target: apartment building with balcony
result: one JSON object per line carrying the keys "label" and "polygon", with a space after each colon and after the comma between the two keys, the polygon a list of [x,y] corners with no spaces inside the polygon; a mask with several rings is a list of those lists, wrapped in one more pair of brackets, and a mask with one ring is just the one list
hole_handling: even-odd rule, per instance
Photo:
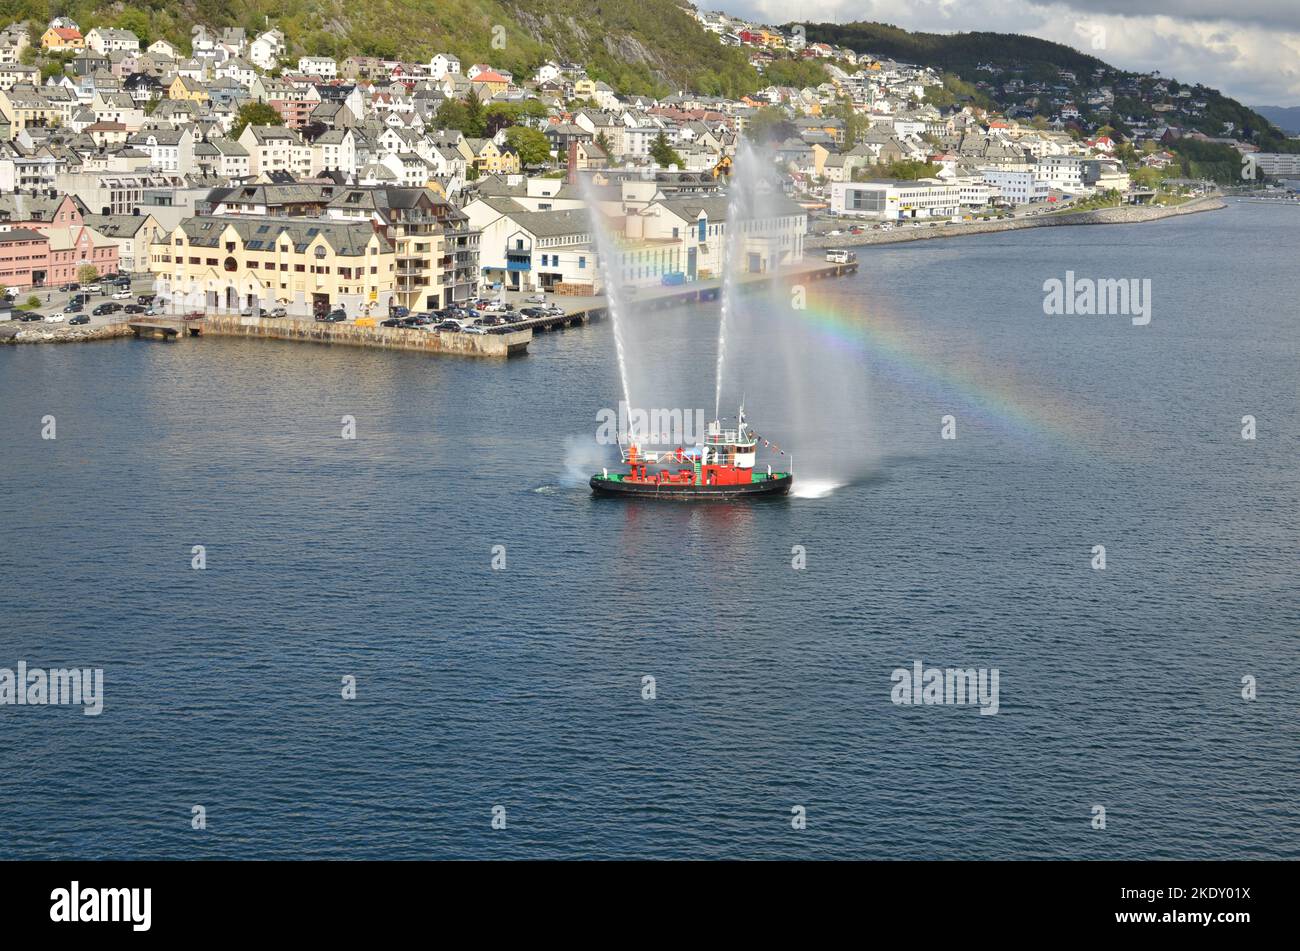
{"label": "apartment building with balcony", "polygon": [[340,307],[350,316],[384,316],[395,303],[396,257],[393,243],[367,223],[324,219],[257,216],[193,217],[183,220],[177,228],[163,234],[151,247],[151,268],[159,297],[170,312],[198,310],[226,313],[250,309],[270,310],[282,306],[292,316],[307,318]]}

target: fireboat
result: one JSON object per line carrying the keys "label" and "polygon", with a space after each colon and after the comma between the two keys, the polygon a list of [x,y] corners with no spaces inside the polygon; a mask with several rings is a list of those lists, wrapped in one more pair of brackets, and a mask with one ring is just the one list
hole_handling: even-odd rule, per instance
{"label": "fireboat", "polygon": [[689,448],[680,446],[670,450],[648,451],[642,448],[633,433],[625,446],[620,440],[620,453],[629,470],[625,473],[612,473],[607,469],[591,478],[590,483],[593,492],[604,495],[689,501],[709,501],[742,498],[783,496],[789,492],[793,479],[791,472],[774,472],[769,464],[764,472],[755,470],[759,439],[746,421],[743,406],[738,413],[736,429],[723,429],[720,419],[709,423],[702,443]]}

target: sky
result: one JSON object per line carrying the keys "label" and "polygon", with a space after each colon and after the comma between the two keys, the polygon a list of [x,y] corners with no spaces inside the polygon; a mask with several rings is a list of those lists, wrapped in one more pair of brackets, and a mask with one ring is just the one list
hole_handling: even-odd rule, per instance
{"label": "sky", "polygon": [[[940,32],[984,31],[1020,33],[1064,43],[1123,69],[1159,72],[1185,82],[1201,82],[1249,105],[1300,106],[1300,0],[1066,0],[1052,3],[1035,0],[800,0],[800,22],[882,21],[913,31]],[[717,9],[770,24],[794,22],[790,0],[694,0],[701,10]]]}

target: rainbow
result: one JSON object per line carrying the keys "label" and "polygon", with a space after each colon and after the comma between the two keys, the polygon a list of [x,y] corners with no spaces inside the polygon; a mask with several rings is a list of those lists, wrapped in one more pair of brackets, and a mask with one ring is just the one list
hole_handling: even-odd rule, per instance
{"label": "rainbow", "polygon": [[1006,364],[995,364],[973,353],[954,354],[918,334],[917,329],[877,305],[849,311],[842,302],[824,294],[809,293],[806,309],[784,311],[811,328],[828,346],[861,354],[871,366],[874,378],[883,377],[896,385],[934,400],[937,430],[940,416],[950,413],[957,417],[960,435],[963,417],[976,419],[1003,432],[1030,439],[1042,439],[1076,444],[1086,441],[1096,430],[1098,421],[1090,419],[1086,407],[1018,377]]}

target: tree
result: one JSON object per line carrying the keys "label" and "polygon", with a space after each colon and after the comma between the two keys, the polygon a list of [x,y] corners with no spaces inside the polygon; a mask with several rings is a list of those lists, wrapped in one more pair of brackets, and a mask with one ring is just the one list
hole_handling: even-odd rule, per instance
{"label": "tree", "polygon": [[679,154],[668,143],[665,132],[659,131],[651,146],[650,154],[655,163],[663,167],[675,166],[680,169],[684,169],[685,163]]}
{"label": "tree", "polygon": [[550,143],[544,134],[537,130],[523,126],[513,126],[506,131],[506,145],[518,153],[522,166],[533,166],[546,163],[550,157]]}
{"label": "tree", "polygon": [[127,9],[118,16],[114,24],[116,28],[127,30],[136,35],[140,42],[140,49],[146,49],[152,41],[150,31],[150,24],[148,15],[141,10]]}
{"label": "tree", "polygon": [[612,144],[607,134],[602,130],[596,137],[594,141],[596,146],[608,157],[612,157]]}
{"label": "tree", "polygon": [[828,117],[839,118],[844,124],[844,143],[846,148],[851,148],[869,128],[870,122],[868,118],[855,110],[852,100],[846,96],[842,96],[827,111]]}
{"label": "tree", "polygon": [[472,92],[466,101],[447,100],[440,107],[435,117],[439,128],[456,129],[469,138],[483,137],[487,127],[485,115],[481,103]]}
{"label": "tree", "polygon": [[796,129],[783,110],[773,106],[768,106],[759,109],[749,121],[746,127],[746,134],[753,143],[760,144],[778,143],[796,135]]}
{"label": "tree", "polygon": [[467,137],[482,137],[486,130],[486,120],[482,104],[475,92],[471,89],[465,103],[466,128],[462,130]]}
{"label": "tree", "polygon": [[83,285],[91,283],[98,279],[99,275],[98,269],[94,265],[86,264],[79,267],[77,273],[78,282]]}
{"label": "tree", "polygon": [[911,160],[897,160],[888,164],[882,177],[903,180],[915,180],[934,177],[942,170],[940,165]]}
{"label": "tree", "polygon": [[249,102],[240,106],[231,133],[231,138],[237,138],[247,125],[270,126],[276,126],[283,125],[283,120],[279,112],[273,107],[266,103],[260,102]]}

